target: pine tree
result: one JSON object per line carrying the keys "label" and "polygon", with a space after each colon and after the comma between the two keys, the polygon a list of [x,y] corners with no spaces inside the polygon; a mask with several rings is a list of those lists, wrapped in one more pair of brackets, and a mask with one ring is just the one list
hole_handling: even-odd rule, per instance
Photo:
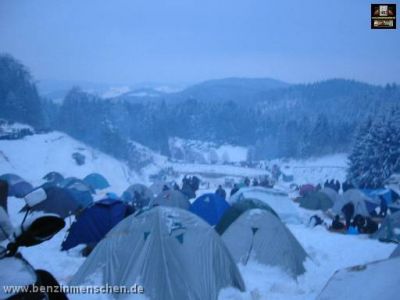
{"label": "pine tree", "polygon": [[369,119],[365,125],[361,127],[354,144],[353,150],[349,158],[350,165],[348,173],[348,178],[357,186],[361,188],[378,188],[383,186],[385,180],[392,174],[400,170],[400,111],[399,107],[395,107],[385,116],[378,117],[373,123]]}

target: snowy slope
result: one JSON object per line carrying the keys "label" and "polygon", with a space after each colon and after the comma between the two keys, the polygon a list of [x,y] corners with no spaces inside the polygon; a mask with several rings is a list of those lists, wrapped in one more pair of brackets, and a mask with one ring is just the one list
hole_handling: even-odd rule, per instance
{"label": "snowy slope", "polygon": [[[120,193],[131,183],[143,180],[136,174],[129,170],[125,164],[72,138],[65,134],[58,132],[52,132],[45,134],[38,134],[18,140],[9,141],[5,140],[0,140],[0,173],[16,173],[34,185],[38,185],[42,183],[41,178],[50,171],[56,171],[61,173],[64,177],[74,176],[79,178],[83,178],[90,173],[97,172],[104,175],[111,184],[113,191]],[[78,167],[71,155],[76,151],[86,156],[86,161],[84,165]]]}

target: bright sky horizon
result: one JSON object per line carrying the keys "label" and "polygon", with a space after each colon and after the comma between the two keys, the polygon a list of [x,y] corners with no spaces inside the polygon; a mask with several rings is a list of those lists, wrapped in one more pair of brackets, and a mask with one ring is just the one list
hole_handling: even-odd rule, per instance
{"label": "bright sky horizon", "polygon": [[400,83],[400,30],[370,30],[370,2],[361,0],[348,1],[342,0],[327,1],[309,0],[299,1],[235,0],[171,0],[167,1],[151,0],[144,1],[134,0],[57,0],[0,0],[0,52],[11,54],[28,67],[37,81],[44,79],[129,84],[144,82],[177,83],[192,83],[210,79],[230,77],[268,77],[292,83],[314,82],[332,78],[342,78],[358,80],[374,84]]}

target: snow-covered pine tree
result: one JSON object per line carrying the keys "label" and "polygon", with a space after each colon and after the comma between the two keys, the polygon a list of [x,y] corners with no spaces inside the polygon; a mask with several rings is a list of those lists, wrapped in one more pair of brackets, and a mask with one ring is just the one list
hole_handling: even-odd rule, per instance
{"label": "snow-covered pine tree", "polygon": [[361,188],[378,188],[383,186],[385,180],[392,174],[400,170],[400,107],[393,107],[386,116],[381,116],[372,122],[368,120],[365,125],[361,127],[354,144],[353,150],[349,158],[350,165],[348,173],[348,178],[357,186]]}

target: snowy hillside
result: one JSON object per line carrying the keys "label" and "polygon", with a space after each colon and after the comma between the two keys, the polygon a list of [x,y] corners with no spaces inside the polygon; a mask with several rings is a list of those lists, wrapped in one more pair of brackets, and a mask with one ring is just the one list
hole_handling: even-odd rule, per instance
{"label": "snowy hillside", "polygon": [[[93,172],[97,172],[104,175],[110,183],[115,192],[121,192],[131,183],[141,180],[138,175],[129,170],[125,164],[111,157],[73,139],[67,135],[59,132],[53,132],[46,134],[36,134],[32,136],[28,136],[22,139],[10,141],[6,140],[0,140],[0,173],[15,173],[37,186],[42,183],[41,178],[50,171],[56,171],[65,176],[73,176],[81,178]],[[85,156],[85,164],[81,165],[76,164],[72,156],[73,153],[79,153]]]}

